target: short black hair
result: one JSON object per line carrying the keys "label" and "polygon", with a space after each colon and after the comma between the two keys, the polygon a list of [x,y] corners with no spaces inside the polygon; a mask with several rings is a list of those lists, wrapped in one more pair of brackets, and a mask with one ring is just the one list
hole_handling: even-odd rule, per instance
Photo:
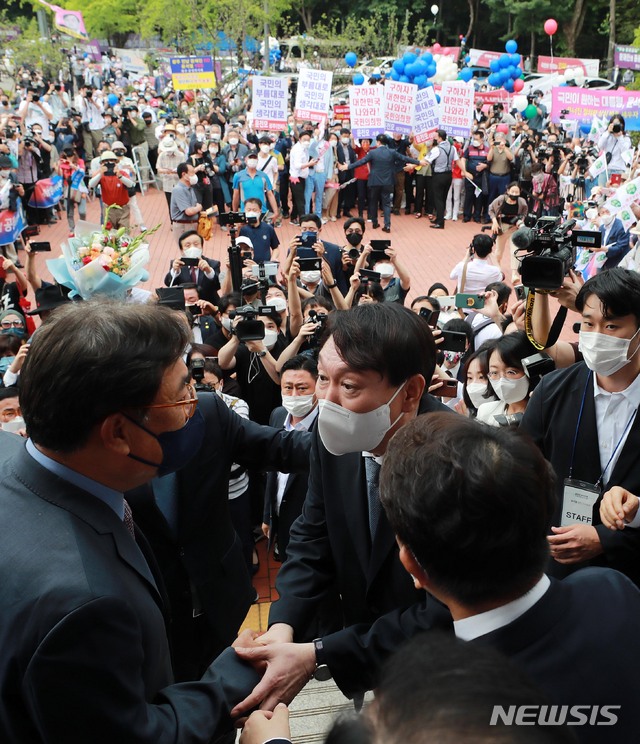
{"label": "short black hair", "polygon": [[187,230],[180,235],[178,239],[178,245],[182,251],[182,244],[185,239],[192,237],[196,234],[199,238],[201,244],[203,247],[204,243],[203,239],[196,230]]}
{"label": "short black hair", "polygon": [[378,134],[376,137],[376,141],[380,143],[382,145],[388,145],[389,143],[389,138],[384,134]]}
{"label": "short black hair", "polygon": [[322,219],[316,214],[312,213],[302,215],[299,219],[300,225],[304,222],[314,222],[319,230],[322,226]]}
{"label": "short black hair", "polygon": [[193,343],[186,357],[186,363],[188,367],[190,367],[193,354],[197,353],[205,357],[213,357],[217,356],[218,351],[214,347],[209,344],[203,343]]}
{"label": "short black hair", "polygon": [[0,387],[0,401],[15,397],[19,397],[19,390],[17,386],[12,386],[10,387]]}
{"label": "short black hair", "polygon": [[318,368],[316,359],[311,356],[303,354],[298,354],[285,362],[280,371],[280,378],[287,370],[302,371],[308,371],[315,380],[318,376]]}
{"label": "short black hair", "polygon": [[262,210],[263,205],[261,200],[257,197],[249,197],[244,201],[245,207],[245,212],[246,210],[246,205],[250,203],[254,203],[258,205],[259,205],[260,210]]}
{"label": "short black hair", "polygon": [[409,308],[413,309],[417,303],[422,302],[429,302],[434,312],[440,312],[441,308],[438,298],[426,295],[422,295],[413,299]]}
{"label": "short black hair", "polygon": [[184,162],[180,163],[177,167],[177,174],[178,178],[181,178],[184,173],[187,173],[190,165],[190,163]]}
{"label": "short black hair", "polygon": [[432,295],[433,291],[439,289],[445,292],[447,296],[449,295],[449,291],[445,285],[441,283],[437,282],[430,286],[427,292],[428,295]]}
{"label": "short black hair", "polygon": [[304,312],[308,307],[315,308],[320,307],[328,313],[333,311],[333,307],[330,301],[325,297],[321,295],[315,295],[317,296],[308,297],[303,300],[301,304],[301,311]]}
{"label": "short black hair", "polygon": [[592,277],[582,286],[575,300],[576,309],[582,313],[587,299],[594,293],[601,302],[605,317],[622,317],[633,314],[640,325],[640,273],[617,267],[602,272]]}
{"label": "short black hair", "polygon": [[497,293],[497,297],[498,305],[503,304],[508,301],[512,291],[511,287],[502,281],[492,282],[486,286],[485,291],[494,291]]}
{"label": "short black hair", "polygon": [[445,323],[442,328],[443,331],[450,331],[460,333],[464,333],[467,339],[467,343],[470,344],[473,338],[473,330],[470,324],[461,318],[452,318]]}
{"label": "short black hair", "polygon": [[225,313],[230,306],[236,307],[241,307],[243,303],[240,293],[235,292],[231,292],[221,296],[218,302],[217,306],[220,313]]}
{"label": "short black hair", "polygon": [[111,414],[128,409],[141,412],[152,402],[159,388],[165,370],[180,358],[189,339],[188,329],[178,313],[159,305],[130,305],[103,300],[66,304],[56,309],[34,336],[20,376],[20,401],[29,436],[37,444],[57,452],[73,452],[85,444],[93,428]]}
{"label": "short black hair", "polygon": [[364,219],[360,217],[350,217],[343,223],[343,228],[345,232],[349,228],[354,224],[358,224],[362,229],[363,233],[365,232],[366,228],[366,224]]}
{"label": "short black hair", "polygon": [[516,332],[503,335],[495,340],[495,346],[489,357],[489,362],[493,353],[497,352],[506,366],[515,368],[525,371],[521,360],[537,352],[527,337],[525,331],[516,331]]}
{"label": "short black hair", "polygon": [[375,713],[372,722],[375,734],[370,740],[387,744],[416,744],[429,741],[445,744],[472,741],[476,744],[570,744],[577,741],[567,725],[549,726],[534,722],[525,726],[491,725],[494,707],[545,706],[551,702],[518,666],[498,650],[486,645],[462,642],[449,633],[435,629],[414,637],[388,660],[382,670],[380,684],[376,686]]}
{"label": "short black hair", "polygon": [[273,144],[269,136],[261,136],[258,140],[258,144],[267,144],[271,146]]}
{"label": "short black hair", "polygon": [[485,258],[493,251],[493,241],[491,237],[485,233],[475,234],[472,240],[472,245],[476,255],[480,258]]}
{"label": "short black hair", "polygon": [[390,385],[399,385],[415,374],[421,374],[428,383],[435,370],[436,354],[435,343],[430,329],[423,319],[403,306],[393,302],[359,305],[346,311],[336,311],[329,314],[323,344],[331,336],[342,359],[352,368],[359,371],[372,370],[388,378]]}
{"label": "short black hair", "polygon": [[447,132],[443,129],[438,129],[436,133],[439,138],[444,141],[447,139]]}
{"label": "short black hair", "polygon": [[555,480],[553,471],[531,439],[517,430],[483,425],[465,417],[442,413],[434,413],[427,416],[419,416],[396,433],[390,441],[381,471],[380,498],[394,531],[436,585],[457,601],[472,607],[483,602],[510,601],[524,594],[542,574],[549,557],[547,535],[555,504]]}

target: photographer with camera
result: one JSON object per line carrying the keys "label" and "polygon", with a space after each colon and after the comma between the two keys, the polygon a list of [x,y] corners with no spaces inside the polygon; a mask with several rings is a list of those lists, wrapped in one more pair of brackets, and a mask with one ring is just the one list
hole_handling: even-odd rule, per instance
{"label": "photographer with camera", "polygon": [[[190,283],[194,284],[197,288],[201,298],[215,305],[218,305],[220,288],[220,262],[203,256],[204,241],[196,230],[187,230],[181,234],[178,240],[180,255],[171,262],[169,271],[164,278],[164,286],[178,286]],[[188,266],[183,259],[188,259]]]}
{"label": "photographer with camera", "polygon": [[513,181],[509,184],[504,194],[496,198],[489,206],[489,215],[491,219],[491,232],[496,241],[497,247],[496,255],[498,266],[501,265],[505,250],[508,248],[512,272],[516,272],[517,264],[513,255],[513,246],[511,242],[511,235],[521,224],[528,212],[527,201],[522,197],[518,182]]}
{"label": "photographer with camera", "polygon": [[35,124],[39,125],[41,130],[49,134],[51,124],[53,120],[52,108],[33,88],[27,90],[25,98],[21,103],[17,111],[23,122],[24,127],[30,130]]}
{"label": "photographer with camera", "polygon": [[535,132],[541,132],[544,128],[544,123],[548,115],[547,107],[542,102],[543,95],[541,90],[535,90],[532,95],[527,96],[527,103],[535,107],[536,111],[533,117],[529,118],[528,122],[531,129]]}
{"label": "photographer with camera", "polygon": [[502,132],[496,132],[490,142],[490,146],[487,155],[489,187],[488,202],[490,204],[499,196],[504,194],[511,180],[511,167],[515,157],[507,143],[506,135]]}
{"label": "photographer with camera", "polygon": [[[25,193],[25,189],[19,181],[11,157],[5,153],[0,153],[0,210],[15,213],[19,206],[19,199],[24,197]],[[14,242],[0,245],[0,252],[14,265],[18,268],[22,268],[22,264],[19,262]]]}
{"label": "photographer with camera", "polygon": [[198,182],[198,177],[192,164],[183,162],[177,166],[178,182],[171,193],[170,209],[173,233],[178,242],[181,235],[187,230],[197,230],[200,212],[203,213],[203,206],[198,202],[195,188]]}
{"label": "photographer with camera", "polygon": [[490,258],[493,250],[494,242],[490,236],[482,233],[474,235],[464,260],[458,263],[451,272],[450,278],[456,280],[457,292],[472,294],[484,292],[487,285],[492,282],[501,281],[504,277],[500,267],[495,265]]}
{"label": "photographer with camera", "polygon": [[25,209],[28,224],[41,224],[48,221],[46,212],[29,205],[29,202],[35,188],[36,183],[40,177],[40,170],[43,158],[35,138],[29,131],[25,132],[23,127],[22,136],[18,141],[18,167],[16,175],[19,182],[24,187],[23,205]]}
{"label": "photographer with camera", "polygon": [[[487,199],[489,191],[487,154],[489,150],[485,142],[485,131],[478,128],[472,135],[467,148],[463,151],[460,166],[465,182],[464,181],[465,194],[463,206],[463,222],[468,222],[473,218],[476,223],[488,221],[487,210]],[[476,195],[476,188],[480,189],[480,193]]]}
{"label": "photographer with camera", "polygon": [[242,225],[238,235],[249,238],[253,246],[254,258],[255,262],[263,262],[268,261],[277,262],[279,258],[279,249],[280,241],[272,225],[262,220],[262,201],[256,197],[250,197],[245,200],[244,207],[247,223]]}
{"label": "photographer with camera", "polygon": [[103,130],[105,123],[103,116],[103,105],[101,99],[96,95],[97,91],[85,83],[80,86],[78,95],[76,98],[76,107],[79,111],[81,115],[83,138],[85,157],[88,160],[94,156],[94,151],[97,147],[99,142],[103,139]]}
{"label": "photographer with camera", "polygon": [[70,106],[70,99],[68,94],[66,93],[62,84],[50,82],[48,91],[44,99],[51,109],[52,117],[50,121],[53,128],[57,127],[60,121],[67,116],[67,112]]}
{"label": "photographer with camera", "polygon": [[[377,258],[372,270],[381,275],[379,284],[384,293],[384,301],[402,304],[411,288],[410,273],[399,257],[397,250],[389,246],[383,251],[387,258]],[[364,247],[355,267],[354,276],[358,273],[358,278],[361,284],[363,279],[360,275],[360,270],[368,267],[373,249],[369,243]],[[397,272],[397,276],[393,275]]]}
{"label": "photographer with camera", "polygon": [[130,221],[130,213],[128,189],[132,188],[134,183],[125,170],[117,169],[117,156],[111,151],[106,150],[100,157],[100,170],[89,180],[89,188],[95,189],[98,184],[100,185],[102,201],[105,207],[115,207],[109,211],[108,218],[112,228],[129,227]]}
{"label": "photographer with camera", "polygon": [[256,151],[250,151],[245,158],[245,168],[234,174],[232,188],[233,192],[232,201],[232,211],[245,210],[245,201],[251,197],[260,200],[262,214],[267,212],[267,201],[271,209],[274,219],[278,219],[279,211],[272,185],[268,177],[262,170],[257,171],[258,157]]}
{"label": "photographer with camera", "polygon": [[532,189],[533,207],[530,211],[538,217],[545,216],[557,216],[559,204],[558,186],[556,178],[552,172],[545,171],[544,161],[532,164]]}
{"label": "photographer with camera", "polygon": [[607,171],[600,176],[600,185],[604,185],[608,174],[613,174],[624,173],[627,169],[627,164],[622,156],[632,148],[631,138],[625,133],[625,122],[624,117],[620,114],[615,114],[610,119],[607,129],[600,137],[598,141],[598,150],[606,152],[607,164]]}
{"label": "photographer with camera", "polygon": [[218,351],[218,362],[223,371],[235,370],[237,379],[242,391],[242,397],[249,404],[251,420],[266,425],[273,409],[281,404],[280,391],[280,379],[276,369],[276,360],[287,345],[285,337],[280,333],[281,317],[268,306],[264,307],[242,306],[233,313],[231,339]]}
{"label": "photographer with camera", "polygon": [[515,161],[518,168],[518,181],[521,193],[527,198],[532,193],[532,174],[531,170],[533,165],[537,160],[534,141],[527,135],[521,142],[515,156]]}

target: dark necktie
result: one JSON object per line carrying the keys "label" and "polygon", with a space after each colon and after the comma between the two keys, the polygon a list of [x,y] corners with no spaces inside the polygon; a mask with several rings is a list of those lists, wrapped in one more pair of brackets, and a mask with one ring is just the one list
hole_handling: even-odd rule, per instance
{"label": "dark necktie", "polygon": [[190,270],[190,271],[192,283],[197,284],[197,272],[196,267],[192,266],[191,265]]}
{"label": "dark necktie", "polygon": [[131,508],[129,504],[125,498],[124,503],[124,516],[123,521],[125,526],[126,526],[135,541],[135,533],[134,522]]}
{"label": "dark necktie", "polygon": [[381,465],[371,457],[365,457],[365,470],[366,474],[369,522],[370,534],[373,543],[380,516],[381,506],[379,495],[379,477]]}

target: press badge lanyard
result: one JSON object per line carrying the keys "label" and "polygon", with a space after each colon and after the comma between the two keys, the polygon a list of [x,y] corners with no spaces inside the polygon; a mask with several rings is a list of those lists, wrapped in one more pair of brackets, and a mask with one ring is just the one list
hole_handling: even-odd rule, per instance
{"label": "press badge lanyard", "polygon": [[598,480],[593,484],[573,479],[573,466],[579,430],[587,393],[592,377],[592,372],[590,372],[583,394],[574,437],[568,478],[565,479],[564,483],[561,518],[561,526],[580,524],[591,525],[593,521],[593,509],[600,495],[600,489],[604,477],[636,416],[636,409],[627,423],[623,432]]}
{"label": "press badge lanyard", "polygon": [[[593,372],[590,371],[583,393],[582,399],[573,442],[569,473],[569,479],[572,479],[573,473],[573,466],[578,435],[585,402],[586,398],[586,394],[591,381]],[[598,480],[596,481],[595,486],[597,488],[601,485],[604,477],[610,465],[627,434],[629,429],[633,422],[637,413],[637,409],[635,409],[626,425],[624,430]]]}

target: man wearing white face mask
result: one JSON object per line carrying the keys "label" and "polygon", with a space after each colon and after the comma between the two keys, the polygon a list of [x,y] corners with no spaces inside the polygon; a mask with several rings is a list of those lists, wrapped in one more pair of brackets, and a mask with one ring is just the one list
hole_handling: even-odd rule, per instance
{"label": "man wearing white face mask", "polygon": [[[233,710],[236,715],[260,703],[262,709],[272,709],[279,701],[289,702],[312,675],[326,680],[331,674],[342,691],[352,697],[376,686],[380,663],[393,644],[437,623],[438,609],[415,589],[409,576],[404,579],[393,532],[380,505],[378,484],[379,466],[392,434],[420,414],[448,409],[424,391],[435,369],[435,345],[429,328],[423,319],[395,303],[373,303],[328,315],[326,339],[319,352],[316,394],[319,399],[318,423],[313,431],[309,487],[301,517],[292,525],[286,560],[276,581],[280,599],[271,606],[268,632],[254,645],[250,630],[240,636],[236,653],[253,663],[268,662],[266,674],[254,692]],[[304,633],[329,595],[336,589],[339,593],[345,628],[311,641]]]}
{"label": "man wearing white face mask", "polygon": [[609,531],[600,521],[598,509],[602,494],[617,486],[636,494],[640,492],[640,467],[637,453],[640,446],[640,421],[637,415],[640,398],[640,277],[636,272],[616,268],[601,273],[586,282],[578,294],[575,304],[582,317],[579,346],[585,361],[545,376],[533,394],[521,426],[532,436],[556,471],[559,502],[549,540],[553,562],[552,574],[559,576],[593,563],[610,567],[625,573],[636,583],[640,583],[640,530]]}
{"label": "man wearing white face mask", "polygon": [[280,242],[275,230],[269,223],[262,221],[262,203],[260,199],[253,197],[246,199],[244,208],[247,224],[240,228],[239,235],[250,239],[254,252],[254,258],[255,262],[266,261],[278,261],[279,255],[279,246]]}
{"label": "man wearing white face mask", "polygon": [[[318,372],[317,363],[313,357],[298,355],[285,362],[281,371],[281,389],[283,405],[272,412],[269,424],[279,429],[309,431],[317,417],[318,410],[315,389]],[[291,525],[301,514],[308,487],[308,471],[301,473],[268,473],[265,495],[265,505],[262,529],[271,542],[276,544],[280,561],[285,561]]]}
{"label": "man wearing white face mask", "polygon": [[193,187],[197,184],[198,178],[193,166],[189,163],[182,162],[177,167],[178,182],[171,193],[171,203],[170,210],[172,225],[172,231],[177,241],[185,231],[196,229],[198,222],[198,216],[204,207],[198,203],[196,193]]}
{"label": "man wearing white face mask", "polygon": [[258,162],[258,155],[254,152],[249,152],[245,159],[246,168],[235,174],[233,180],[232,211],[245,211],[245,203],[249,198],[261,200],[261,213],[266,213],[268,203],[276,219],[278,215],[278,208],[273,191],[272,183],[264,172],[257,170]]}
{"label": "man wearing white face mask", "polygon": [[[195,230],[189,230],[181,234],[178,241],[181,257],[174,259],[171,263],[169,272],[165,275],[164,282],[165,286],[176,286],[191,283],[196,285],[200,299],[206,300],[217,306],[219,299],[220,284],[219,280],[220,272],[220,261],[203,257],[203,240]],[[185,258],[189,260],[189,266],[184,262]],[[197,260],[197,264],[192,264],[193,260]]]}
{"label": "man wearing white face mask", "polygon": [[605,269],[615,268],[630,250],[630,237],[622,222],[612,214],[606,208],[602,207],[599,211],[600,231],[602,235],[602,246],[606,249],[607,259],[601,268]]}

